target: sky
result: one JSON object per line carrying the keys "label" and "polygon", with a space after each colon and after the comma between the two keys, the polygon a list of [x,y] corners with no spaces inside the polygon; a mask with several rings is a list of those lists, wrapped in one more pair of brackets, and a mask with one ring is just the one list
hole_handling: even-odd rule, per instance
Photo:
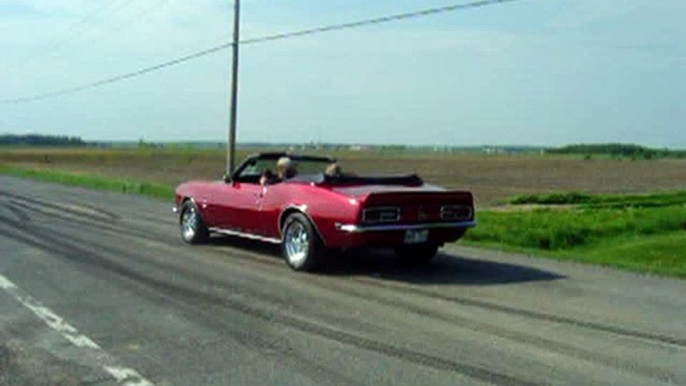
{"label": "sky", "polygon": [[[686,4],[683,0],[524,0],[369,27],[244,46],[241,51],[238,142],[318,142],[425,145],[529,145],[556,146],[571,143],[621,142],[686,149]],[[232,0],[0,0],[0,100],[29,96],[75,86],[146,67],[229,41],[232,33]],[[0,133],[36,133],[78,136],[88,140],[225,141],[229,117],[230,49],[180,65],[97,89],[25,104],[0,104]],[[466,3],[470,0],[242,0],[242,38],[250,38],[438,6]]]}

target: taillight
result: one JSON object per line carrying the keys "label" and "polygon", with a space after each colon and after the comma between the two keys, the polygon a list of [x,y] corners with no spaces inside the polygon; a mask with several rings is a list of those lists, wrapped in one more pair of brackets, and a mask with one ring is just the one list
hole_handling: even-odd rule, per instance
{"label": "taillight", "polygon": [[363,210],[362,217],[362,221],[366,223],[381,223],[398,222],[400,219],[400,208],[396,207],[371,207]]}
{"label": "taillight", "polygon": [[465,205],[445,205],[441,207],[441,211],[440,215],[442,220],[468,220],[472,218],[473,212],[472,207]]}

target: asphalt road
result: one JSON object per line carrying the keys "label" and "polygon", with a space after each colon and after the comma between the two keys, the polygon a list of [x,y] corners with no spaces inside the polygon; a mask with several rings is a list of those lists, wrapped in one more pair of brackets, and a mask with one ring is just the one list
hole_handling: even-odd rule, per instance
{"label": "asphalt road", "polygon": [[391,256],[381,253],[338,257],[322,275],[294,273],[286,267],[274,247],[228,238],[215,238],[209,246],[193,247],[181,243],[170,204],[133,196],[89,191],[0,176],[0,385],[351,385],[621,385],[686,384],[686,282],[587,266],[453,247],[446,248],[431,267],[415,270],[398,267]]}

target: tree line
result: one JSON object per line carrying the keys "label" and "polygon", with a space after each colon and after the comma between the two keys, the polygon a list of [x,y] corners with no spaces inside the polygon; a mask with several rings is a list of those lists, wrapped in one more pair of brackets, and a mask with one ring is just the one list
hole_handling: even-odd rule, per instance
{"label": "tree line", "polygon": [[607,143],[609,144],[577,144],[564,146],[559,148],[549,149],[546,153],[555,154],[581,154],[589,156],[600,155],[615,157],[638,159],[675,158],[686,158],[686,150],[656,149],[634,144]]}
{"label": "tree line", "polygon": [[7,135],[0,135],[0,146],[49,146],[72,147],[85,146],[88,144],[79,137],[44,135],[35,134],[19,135],[5,134]]}

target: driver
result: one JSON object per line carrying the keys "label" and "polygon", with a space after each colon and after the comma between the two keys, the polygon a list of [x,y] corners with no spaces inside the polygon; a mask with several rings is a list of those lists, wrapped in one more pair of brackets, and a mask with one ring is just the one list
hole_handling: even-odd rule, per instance
{"label": "driver", "polygon": [[260,178],[260,185],[264,187],[269,184],[273,183],[275,181],[276,177],[271,170],[267,169],[262,174]]}
{"label": "driver", "polygon": [[293,178],[297,175],[297,171],[294,163],[291,158],[287,157],[281,157],[277,162],[277,170],[278,178],[282,180]]}

